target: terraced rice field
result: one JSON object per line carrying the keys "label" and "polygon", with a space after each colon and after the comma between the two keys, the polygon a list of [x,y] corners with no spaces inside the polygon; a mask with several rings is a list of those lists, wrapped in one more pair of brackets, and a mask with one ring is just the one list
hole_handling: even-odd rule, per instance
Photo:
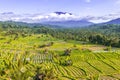
{"label": "terraced rice field", "polygon": [[82,80],[87,78],[88,79],[97,78],[100,80],[119,80],[120,78],[120,60],[119,56],[120,54],[118,53],[112,53],[114,52],[110,53],[111,52],[105,53],[85,53],[87,54],[81,53],[73,53],[77,51],[73,51],[72,55],[71,56],[73,63],[73,65],[71,66],[63,66],[55,63],[53,59],[52,60],[52,55],[49,55],[45,54],[47,55],[40,54],[35,56],[34,59],[33,59],[36,64],[40,64],[42,62],[51,63],[53,66],[55,70],[55,74],[60,76],[64,78],[64,79],[68,79],[72,80],[70,79],[80,80],[80,79]]}
{"label": "terraced rice field", "polygon": [[[103,52],[105,51],[93,52],[95,51],[87,52],[82,50],[83,48],[87,48],[88,49],[94,47],[94,45],[90,45],[88,44],[84,45],[80,44],[76,44],[63,41],[57,40],[53,38],[47,36],[41,37],[41,35],[35,35],[37,36],[33,36],[24,38],[20,38],[18,39],[19,40],[13,41],[9,44],[4,43],[8,40],[1,41],[0,46],[0,51],[1,53],[5,52],[12,53],[20,53],[23,51],[29,51],[30,54],[34,54],[34,55],[30,60],[34,62],[36,64],[46,64],[46,67],[52,66],[54,70],[54,74],[58,75],[61,79],[62,80],[120,80],[120,52],[118,51],[111,51]],[[54,60],[55,55],[63,54],[64,50],[68,48],[73,48],[73,47],[75,44],[77,49],[72,50],[72,51],[69,57],[72,60],[73,64],[74,65],[67,66],[61,65],[57,63],[55,59]],[[55,43],[51,46],[43,48],[40,48],[37,46],[42,45],[51,42],[51,41]],[[44,54],[41,52],[45,50],[48,50],[48,53]],[[99,49],[102,50],[100,49],[105,48],[103,47]],[[95,45],[98,47],[100,46]],[[37,38],[40,37],[42,38]],[[61,56],[60,58],[62,58]]]}

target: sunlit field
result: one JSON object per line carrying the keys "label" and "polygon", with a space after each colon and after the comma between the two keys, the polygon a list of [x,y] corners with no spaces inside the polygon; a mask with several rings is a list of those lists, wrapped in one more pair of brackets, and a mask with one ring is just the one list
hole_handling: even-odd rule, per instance
{"label": "sunlit field", "polygon": [[3,40],[0,40],[0,75],[1,73],[0,78],[2,80],[6,79],[7,80],[11,79],[15,80],[19,80],[17,79],[20,78],[20,80],[33,80],[33,76],[34,78],[38,72],[42,74],[38,76],[44,76],[42,75],[46,73],[46,77],[43,79],[49,79],[54,80],[52,79],[59,80],[84,80],[82,79],[89,80],[98,80],[96,79],[103,80],[119,80],[120,78],[120,55],[119,48],[114,48],[106,51],[105,49],[107,48],[106,46],[91,44],[88,43],[84,44],[76,41],[69,41],[59,40],[49,35],[40,34],[38,35],[32,35],[24,37],[20,36],[15,40],[11,40],[13,36],[5,36],[7,37],[1,36],[0,38]]}

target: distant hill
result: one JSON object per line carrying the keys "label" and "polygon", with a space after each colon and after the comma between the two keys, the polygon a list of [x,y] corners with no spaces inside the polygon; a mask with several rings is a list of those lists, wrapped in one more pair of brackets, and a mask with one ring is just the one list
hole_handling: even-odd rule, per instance
{"label": "distant hill", "polygon": [[34,27],[35,26],[44,26],[54,28],[78,28],[87,26],[95,24],[86,20],[69,20],[67,21],[51,21],[47,22],[35,23],[30,23],[22,22],[8,21],[2,22],[0,23],[14,24],[24,26]]}
{"label": "distant hill", "polygon": [[57,26],[60,26],[64,28],[75,28],[73,27],[77,28],[87,26],[94,24],[93,23],[86,20],[70,20],[66,21],[57,21],[45,22],[41,24],[45,24]]}
{"label": "distant hill", "polygon": [[112,20],[105,23],[103,24],[120,24],[120,18],[119,18]]}
{"label": "distant hill", "polygon": [[9,21],[1,21],[0,23],[5,24],[13,24],[23,26],[33,27],[34,26],[42,26],[42,24],[40,23],[31,23],[21,22]]}
{"label": "distant hill", "polygon": [[21,26],[32,27],[36,27],[34,26],[38,27],[45,26],[45,27],[54,28],[63,28],[63,27],[55,25],[44,24],[40,23],[31,23],[21,22],[9,21],[0,21],[0,24],[8,24]]}
{"label": "distant hill", "polygon": [[[5,24],[3,23],[7,24],[5,23],[10,24],[14,24],[24,26],[34,27],[35,26],[44,26],[52,28],[87,28],[85,27],[89,28],[92,28],[97,29],[95,28],[100,29],[111,29],[112,27],[116,28],[114,27],[119,28],[117,25],[120,25],[120,18],[118,18],[104,23],[97,24],[90,22],[89,21],[84,19],[82,20],[73,20],[59,21],[52,21],[37,23],[32,23],[20,22],[10,21],[6,21],[2,22],[2,20],[0,23]],[[56,14],[66,14],[64,13],[56,12]],[[70,12],[69,14],[71,14]]]}

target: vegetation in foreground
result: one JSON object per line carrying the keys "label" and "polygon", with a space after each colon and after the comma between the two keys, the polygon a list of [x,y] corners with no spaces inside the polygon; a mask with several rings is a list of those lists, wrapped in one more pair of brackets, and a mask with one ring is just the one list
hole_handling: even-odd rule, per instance
{"label": "vegetation in foreground", "polygon": [[[33,34],[35,33],[30,31],[32,30],[28,28],[13,27],[9,28],[1,28],[0,39],[0,80],[85,80],[101,80],[105,79],[112,80],[119,80],[120,78],[120,66],[119,68],[120,62],[120,53],[119,48],[114,48],[110,46],[108,46],[108,47],[96,44],[92,44],[78,40],[78,41],[67,38],[61,40],[48,33],[40,34]],[[36,28],[33,30],[40,32],[41,29],[36,29]],[[47,31],[46,28],[42,28],[42,31]]]}

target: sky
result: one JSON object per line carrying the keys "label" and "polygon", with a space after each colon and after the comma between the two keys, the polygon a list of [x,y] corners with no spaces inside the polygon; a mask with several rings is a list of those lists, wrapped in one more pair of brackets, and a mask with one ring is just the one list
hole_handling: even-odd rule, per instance
{"label": "sky", "polygon": [[[103,19],[104,16],[104,22],[106,19],[106,21],[120,16],[119,14],[120,12],[120,0],[1,0],[0,3],[0,18],[1,16],[0,20],[10,20],[13,16],[15,20],[24,20],[29,22],[35,22],[41,19],[43,20],[45,17],[45,19],[52,18],[54,17],[55,19],[55,14],[50,14],[57,11],[64,12],[72,13],[74,15],[68,17],[68,14],[65,14],[64,16],[66,20],[66,17],[71,19],[73,16],[74,20],[76,18],[89,17],[90,20],[94,22],[96,18],[96,23],[98,19],[98,21],[99,23],[101,19],[101,23]],[[63,20],[63,14],[62,17],[60,15],[60,19]],[[91,17],[94,17],[92,20]],[[32,20],[29,19],[33,18],[32,19]],[[19,18],[21,17],[22,19]],[[50,17],[51,16],[53,17]],[[38,17],[40,18],[37,18]]]}

